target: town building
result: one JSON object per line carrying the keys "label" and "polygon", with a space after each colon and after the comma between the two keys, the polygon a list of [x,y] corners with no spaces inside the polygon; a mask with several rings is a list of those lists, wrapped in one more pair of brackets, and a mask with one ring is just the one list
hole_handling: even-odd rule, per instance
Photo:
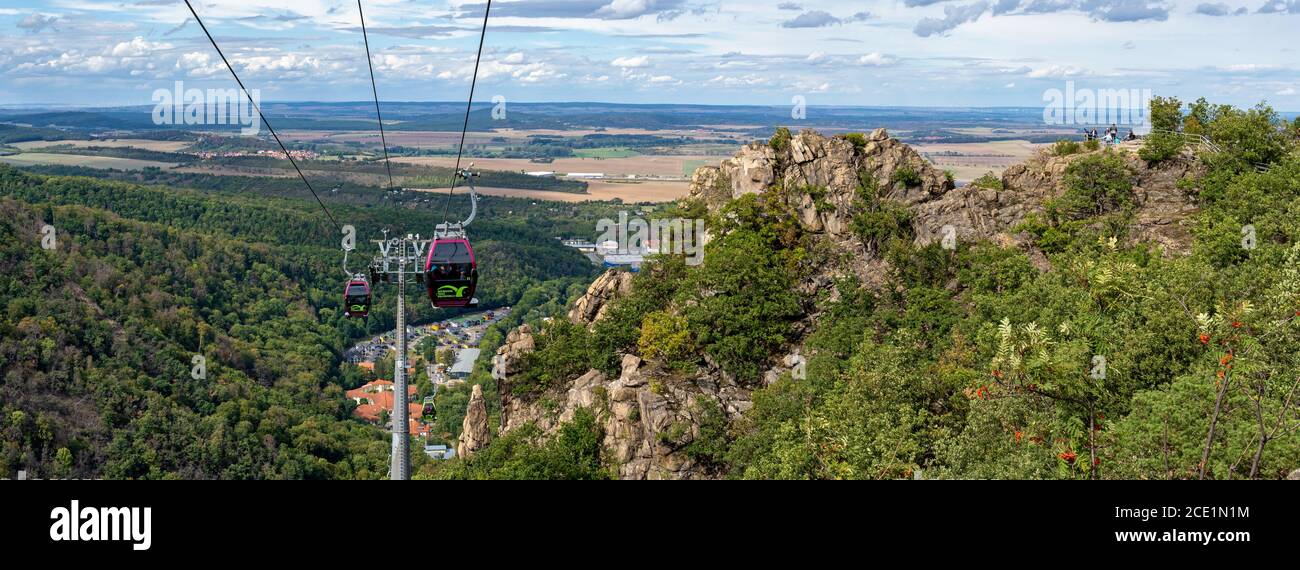
{"label": "town building", "polygon": [[474,364],[477,360],[480,354],[480,349],[474,348],[468,348],[457,351],[454,365],[448,370],[448,376],[454,380],[466,380],[473,371]]}

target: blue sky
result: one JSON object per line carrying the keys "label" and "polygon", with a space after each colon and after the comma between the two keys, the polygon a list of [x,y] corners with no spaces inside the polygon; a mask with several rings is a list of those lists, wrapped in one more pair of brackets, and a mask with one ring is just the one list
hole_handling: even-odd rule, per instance
{"label": "blue sky", "polygon": [[[595,101],[635,103],[786,104],[799,95],[812,105],[1041,106],[1044,91],[1073,80],[1079,88],[1134,89],[1248,106],[1264,99],[1280,110],[1300,111],[1300,0],[1147,1],[1143,0],[875,0],[854,2],[813,0],[523,0],[494,2],[478,96],[481,101],[500,94],[513,101]],[[181,0],[7,0],[0,13],[0,104],[149,105],[152,92],[180,80],[197,87],[234,85]],[[355,0],[197,0],[194,5],[250,87],[261,89],[263,100],[362,100],[370,97]],[[364,2],[382,97],[387,100],[459,100],[466,95],[482,14],[482,2],[375,0]]]}

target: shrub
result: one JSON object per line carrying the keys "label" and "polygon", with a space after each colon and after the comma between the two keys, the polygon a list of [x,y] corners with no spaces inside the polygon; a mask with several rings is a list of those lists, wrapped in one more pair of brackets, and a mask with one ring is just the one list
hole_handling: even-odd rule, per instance
{"label": "shrub", "polygon": [[773,250],[773,241],[750,229],[736,229],[706,245],[708,263],[692,269],[675,299],[700,349],[726,370],[744,381],[758,381],[767,357],[787,342],[792,330],[790,324],[800,313],[799,297],[795,294],[795,281],[781,252]]}
{"label": "shrub", "polygon": [[792,137],[791,131],[785,127],[778,127],[769,141],[769,146],[778,152],[782,152],[789,148],[789,143]]}
{"label": "shrub", "polygon": [[1119,156],[1110,152],[1088,156],[1075,161],[1066,168],[1064,182],[1067,189],[1061,197],[1053,201],[1052,206],[1064,216],[1070,219],[1079,219],[1129,208],[1133,203],[1132,174]]}
{"label": "shrub", "polygon": [[[1184,125],[1181,101],[1176,98],[1156,97],[1150,101],[1150,113],[1153,132],[1148,135],[1139,153],[1140,157],[1150,163],[1159,162],[1179,155],[1185,143],[1183,136],[1177,133]],[[1207,121],[1206,112],[1207,107],[1201,100],[1193,107],[1194,115],[1192,125],[1195,131],[1199,131],[1203,121]]]}
{"label": "shrub", "polygon": [[1078,142],[1065,139],[1056,141],[1052,148],[1052,154],[1055,156],[1068,156],[1080,152],[1080,146]]}
{"label": "shrub", "polygon": [[913,166],[909,165],[903,165],[896,169],[891,176],[891,181],[895,183],[901,183],[906,187],[915,187],[920,185],[922,181],[921,176]]}
{"label": "shrub", "polygon": [[1083,143],[1083,148],[1087,151],[1096,151],[1100,149],[1100,141],[1096,139],[1089,139]]}
{"label": "shrub", "polygon": [[536,336],[538,348],[525,356],[525,372],[512,379],[514,390],[519,393],[538,393],[558,384],[576,377],[587,371],[597,361],[592,346],[592,337],[586,328],[575,325],[564,319],[557,319],[548,324],[540,334]]}
{"label": "shrub", "polygon": [[855,150],[860,151],[865,148],[867,141],[864,133],[847,133],[842,136],[854,145]]}
{"label": "shrub", "polygon": [[911,211],[900,204],[880,198],[878,184],[874,178],[863,174],[857,189],[858,198],[855,203],[856,212],[850,223],[850,229],[857,235],[868,251],[874,254],[883,251],[888,244],[896,239],[910,240],[912,238]]}
{"label": "shrub", "polygon": [[671,367],[681,369],[694,363],[695,348],[685,318],[663,311],[655,311],[645,315],[642,324],[638,347],[644,358],[661,358]]}
{"label": "shrub", "polygon": [[1180,130],[1183,125],[1182,103],[1179,99],[1172,97],[1155,97],[1149,103],[1151,122],[1154,131],[1166,131],[1175,132]]}
{"label": "shrub", "polygon": [[1004,186],[1002,180],[992,172],[990,171],[977,178],[971,185],[988,189],[1003,190]]}
{"label": "shrub", "polygon": [[1210,138],[1232,156],[1252,165],[1269,165],[1285,157],[1290,150],[1285,129],[1287,124],[1271,107],[1261,104],[1251,109],[1241,110],[1226,106],[1216,109],[1208,128]]}
{"label": "shrub", "polygon": [[1180,153],[1184,145],[1183,137],[1175,133],[1154,132],[1147,136],[1142,147],[1139,151],[1139,156],[1144,160],[1150,163],[1158,162],[1172,158]]}

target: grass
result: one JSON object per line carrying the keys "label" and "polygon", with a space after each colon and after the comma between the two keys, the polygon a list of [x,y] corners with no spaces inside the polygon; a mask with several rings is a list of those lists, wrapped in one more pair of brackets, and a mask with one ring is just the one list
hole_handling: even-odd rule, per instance
{"label": "grass", "polygon": [[718,159],[693,159],[683,161],[683,176],[690,177],[694,174],[695,170],[703,166],[717,165],[719,161]]}
{"label": "grass", "polygon": [[574,149],[574,155],[581,158],[594,158],[598,159],[613,158],[628,158],[640,155],[637,151],[623,147],[600,147],[602,148],[578,149]]}

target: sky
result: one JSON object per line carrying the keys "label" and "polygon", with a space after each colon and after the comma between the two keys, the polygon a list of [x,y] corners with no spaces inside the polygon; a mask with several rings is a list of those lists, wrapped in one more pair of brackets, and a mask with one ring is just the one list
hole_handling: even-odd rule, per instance
{"label": "sky", "polygon": [[[1300,111],[1300,0],[868,0],[494,0],[475,100],[607,102],[788,105],[799,96],[809,105],[912,106],[1042,106],[1046,90],[1066,88],[1149,89],[1156,94],[1248,106],[1264,100],[1280,111]],[[154,92],[182,80],[187,88],[233,87],[233,82],[182,0],[6,0],[0,9],[0,105],[50,104],[80,106],[149,105]],[[356,0],[190,0],[247,85],[261,91],[262,100],[357,101],[371,98]],[[457,101],[467,96],[484,8],[482,1],[363,0],[381,99],[393,101]]]}

